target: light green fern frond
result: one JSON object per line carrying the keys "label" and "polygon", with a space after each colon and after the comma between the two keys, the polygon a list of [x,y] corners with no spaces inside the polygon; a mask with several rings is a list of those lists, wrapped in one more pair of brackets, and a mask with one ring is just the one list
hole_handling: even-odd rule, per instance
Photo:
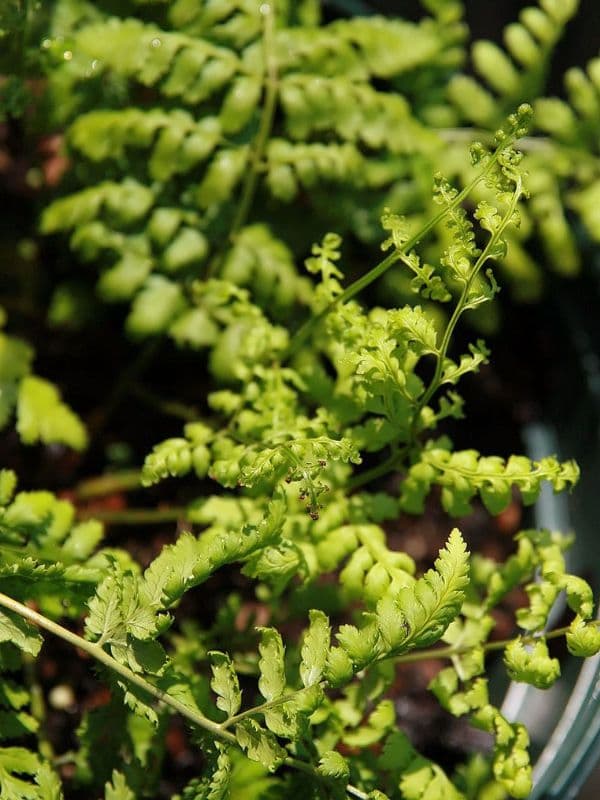
{"label": "light green fern frond", "polygon": [[513,485],[519,487],[525,505],[533,503],[538,497],[543,481],[549,481],[556,492],[573,485],[578,481],[578,467],[571,461],[560,463],[550,456],[534,463],[522,456],[512,456],[506,461],[498,457],[481,457],[476,451],[468,450],[453,453],[439,448],[432,448],[423,452],[418,462],[411,466],[402,487],[401,504],[404,509],[412,513],[422,513],[424,500],[433,484],[442,486],[442,503],[446,511],[456,516],[469,513],[471,500],[478,494],[486,507],[493,513],[499,513],[509,504]]}

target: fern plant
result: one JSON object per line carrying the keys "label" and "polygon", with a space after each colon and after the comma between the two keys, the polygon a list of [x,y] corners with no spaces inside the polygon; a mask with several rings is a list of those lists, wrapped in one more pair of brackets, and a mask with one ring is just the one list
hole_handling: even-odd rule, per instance
{"label": "fern plant", "polygon": [[[68,499],[46,491],[17,491],[14,470],[0,471],[0,798],[60,799],[79,787],[89,796],[115,800],[163,796],[161,768],[174,716],[183,718],[202,763],[171,800],[295,797],[417,800],[528,797],[533,781],[525,726],[507,719],[491,700],[485,660],[501,650],[508,677],[545,689],[557,682],[561,667],[548,643],[562,636],[574,657],[600,652],[592,589],[566,567],[567,535],[524,529],[504,563],[469,552],[467,537],[454,527],[433,565],[421,574],[412,556],[394,548],[386,525],[403,513],[422,514],[425,499],[438,492],[443,510],[452,518],[467,515],[475,502],[498,516],[518,491],[525,505],[535,502],[545,481],[557,492],[573,488],[580,474],[574,461],[491,456],[454,448],[443,422],[464,416],[460,381],[486,363],[491,353],[481,339],[457,353],[456,328],[471,313],[490,308],[499,289],[495,272],[518,247],[520,224],[529,234],[535,191],[530,105],[521,102],[541,87],[540,70],[572,9],[546,1],[509,40],[512,53],[521,52],[525,27],[541,41],[513,88],[479,124],[490,129],[464,153],[443,145],[452,118],[450,79],[461,63],[464,31],[458,2],[428,2],[430,16],[418,23],[377,18],[340,20],[320,26],[317,3],[140,2],[115,17],[100,4],[62,0],[53,5],[52,31],[42,45],[49,57],[49,102],[66,134],[74,166],[65,179],[65,195],[45,207],[41,225],[46,233],[68,232],[76,254],[100,265],[99,292],[105,299],[130,301],[125,331],[136,339],[164,334],[207,355],[193,361],[208,390],[203,414],[176,406],[187,421],[182,431],[154,445],[137,476],[104,475],[75,487]],[[490,750],[448,770],[418,752],[397,718],[395,679],[403,664],[446,661],[429,686],[444,710],[488,734]],[[109,700],[84,711],[70,752],[55,752],[36,672],[43,642],[56,637],[91,660]],[[85,497],[156,484],[191,486],[185,507],[127,510],[111,518],[137,523],[176,519],[186,524],[143,566],[125,547],[105,545],[102,520],[86,517]],[[18,394],[17,424],[25,444],[54,441],[83,448],[83,429],[52,388],[29,372],[32,355],[25,343],[9,335],[0,340],[0,373],[10,384],[8,414]],[[230,576],[263,615],[259,625],[244,624],[233,587],[214,620],[186,618],[186,604]],[[392,308],[368,304],[368,288],[390,274],[401,274],[415,302]],[[522,590],[513,637],[494,639],[495,610],[514,591]],[[357,270],[355,246],[343,249],[342,235],[368,243],[379,237],[383,256],[369,269]],[[574,119],[548,147],[581,145],[587,127]],[[549,628],[551,611],[563,591],[572,618],[566,626]],[[297,255],[314,242],[301,273]],[[399,488],[383,479],[401,474]],[[447,158],[449,175],[436,172]]]}
{"label": "fern plant", "polygon": [[[186,785],[182,798],[227,797],[241,756],[260,765],[258,795],[281,796],[309,785],[315,797],[465,797],[460,782],[417,753],[399,727],[390,693],[395,665],[413,659],[449,658],[452,665],[440,672],[430,687],[450,714],[467,715],[495,739],[488,776],[499,792],[526,798],[532,785],[524,726],[507,721],[489,699],[483,663],[494,624],[491,610],[518,584],[526,587],[530,604],[517,612],[522,635],[503,644],[509,676],[548,688],[560,675],[560,663],[548,653],[547,638],[565,634],[572,653],[586,656],[600,650],[600,633],[592,622],[592,591],[582,579],[566,573],[562,551],[568,542],[557,533],[524,531],[517,552],[504,566],[480,561],[472,574],[464,538],[454,529],[433,568],[418,578],[412,558],[388,547],[382,523],[404,508],[416,513],[433,483],[443,486],[442,501],[449,514],[463,514],[476,493],[494,514],[508,505],[512,486],[519,486],[525,503],[534,501],[545,479],[558,491],[576,482],[577,466],[548,459],[535,464],[520,456],[504,460],[453,450],[450,441],[435,439],[435,429],[445,416],[462,414],[461,400],[454,387],[465,373],[476,371],[489,354],[482,342],[457,361],[449,356],[453,332],[464,312],[491,301],[497,289],[491,266],[506,253],[506,230],[517,222],[524,189],[519,156],[512,143],[524,133],[531,110],[524,105],[497,134],[494,151],[476,143],[470,152],[478,171],[471,184],[460,192],[439,176],[433,192],[440,209],[424,230],[411,234],[401,217],[385,215],[385,259],[344,291],[340,282],[340,237],[328,233],[306,264],[320,278],[311,295],[312,315],[291,339],[285,328],[269,321],[245,292],[216,277],[193,288],[215,311],[215,319],[257,321],[262,342],[238,341],[233,356],[218,339],[212,353],[213,371],[225,385],[210,395],[211,419],[187,424],[183,436],[160,443],[148,457],[141,476],[144,485],[191,472],[235,491],[199,497],[184,513],[204,529],[198,536],[184,532],[142,571],[125,551],[98,548],[103,530],[95,521],[73,525],[74,507],[48,493],[14,493],[15,474],[3,472],[2,652],[5,675],[39,653],[42,631],[58,636],[96,659],[112,692],[111,710],[87,713],[80,728],[80,749],[74,757],[79,779],[94,785],[106,781],[105,798],[145,796],[155,791],[141,751],[161,752],[169,711],[185,717],[205,754],[205,773]],[[338,623],[317,607],[310,610],[305,631],[285,642],[276,625],[257,629],[258,643],[242,654],[215,648],[207,631],[195,647],[185,633],[172,635],[173,613],[183,597],[228,564],[237,564],[256,583],[259,598],[273,605],[273,622],[286,622],[276,607],[324,574],[340,575]],[[354,298],[359,290],[401,261],[407,266],[418,295],[453,305],[445,328],[439,331],[421,307],[364,310]],[[60,796],[60,782],[40,741],[40,756],[18,746],[2,748],[2,792],[7,798]],[[28,692],[4,677],[9,736],[35,732],[42,721],[27,711]],[[438,222],[448,226],[451,241],[438,266],[423,263],[414,245]],[[108,714],[121,715],[113,759],[98,764],[94,747]],[[400,495],[355,491],[392,470],[408,470]],[[569,628],[544,633],[550,610],[562,589],[575,615]],[[481,181],[495,194],[496,204],[481,200],[470,218],[462,202]],[[76,618],[87,608],[82,636],[59,623],[66,611]],[[389,452],[374,467],[358,469],[362,454]],[[256,682],[242,704],[240,665]],[[423,358],[435,366],[429,382],[418,375]],[[24,603],[35,599],[39,612]],[[181,658],[191,646],[193,659]]]}

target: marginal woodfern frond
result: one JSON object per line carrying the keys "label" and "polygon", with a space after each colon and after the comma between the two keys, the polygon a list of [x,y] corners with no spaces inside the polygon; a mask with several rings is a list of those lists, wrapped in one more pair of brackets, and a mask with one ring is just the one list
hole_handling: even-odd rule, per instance
{"label": "marginal woodfern frond", "polygon": [[[84,450],[87,444],[87,432],[80,418],[63,400],[58,389],[55,385],[33,373],[32,366],[34,351],[26,342],[19,338],[11,336],[0,330],[0,429],[5,427],[14,414],[16,414],[16,428],[23,444],[33,445],[40,442],[44,444],[63,444],[78,450]],[[0,307],[0,328],[4,322],[3,312]]]}
{"label": "marginal woodfern frond", "polygon": [[408,626],[408,635],[401,645],[401,649],[417,646],[426,646],[439,639],[450,623],[459,613],[468,581],[469,567],[469,553],[458,529],[454,529],[435,563],[435,569],[430,570],[415,583],[414,587],[401,590],[396,600]]}
{"label": "marginal woodfern frond", "polygon": [[370,663],[393,654],[399,654],[419,646],[427,646],[438,640],[452,621],[459,614],[468,580],[468,553],[460,533],[456,528],[451,534],[445,548],[441,551],[433,570],[429,570],[422,578],[395,593],[385,592],[377,604],[375,612],[365,615],[366,624],[360,628],[350,625],[342,625],[336,635],[340,646],[329,653],[327,678],[335,685],[345,681],[349,672],[358,671]]}
{"label": "marginal woodfern frond", "polygon": [[[73,249],[83,258],[103,264],[98,289],[105,300],[134,302],[127,326],[133,337],[167,333],[181,345],[213,347],[220,337],[206,335],[182,288],[189,278],[219,275],[240,285],[271,287],[254,295],[257,302],[275,316],[287,313],[293,302],[311,303],[309,284],[298,277],[287,215],[283,207],[273,213],[273,202],[296,204],[307,194],[316,209],[339,186],[352,211],[329,204],[335,228],[357,229],[350,218],[361,210],[360,194],[365,191],[384,196],[403,172],[402,155],[436,151],[438,138],[414,115],[410,102],[382,82],[406,80],[406,92],[413,92],[412,71],[421,67],[443,75],[460,59],[461,25],[455,12],[446,17],[435,7],[434,16],[419,23],[381,18],[346,20],[319,26],[315,3],[283,4],[263,15],[259,4],[239,2],[199,9],[178,1],[163,16],[150,9],[144,19],[160,18],[162,25],[108,15],[92,7],[54,16],[54,39],[47,40],[48,57],[55,62],[50,95],[61,124],[72,122],[66,143],[83,167],[88,187],[47,207],[42,226],[46,233],[69,232]],[[148,107],[137,105],[136,86],[147,87]],[[150,319],[149,306],[161,309]]]}
{"label": "marginal woodfern frond", "polygon": [[476,42],[472,49],[472,57],[475,70],[483,81],[485,88],[476,79],[462,75],[456,77],[450,82],[449,92],[452,100],[469,120],[485,127],[495,128],[507,114],[520,103],[529,102],[539,95],[544,85],[550,57],[568,22],[577,11],[578,1],[542,0],[538,6],[527,7],[519,14],[519,22],[511,24],[504,29],[504,40],[508,53],[492,42],[483,40]]}
{"label": "marginal woodfern frond", "polygon": [[424,500],[434,484],[442,486],[442,506],[451,514],[457,516],[469,513],[471,501],[477,494],[492,513],[499,513],[509,504],[513,485],[519,488],[525,505],[533,503],[538,497],[543,481],[549,481],[555,491],[574,486],[580,474],[575,463],[571,461],[561,463],[552,457],[546,457],[537,462],[533,462],[523,456],[512,456],[507,460],[496,457],[481,457],[477,451],[471,450],[455,452],[434,447],[423,451],[418,462],[411,466],[402,487],[400,503],[402,507],[411,513],[422,513]]}

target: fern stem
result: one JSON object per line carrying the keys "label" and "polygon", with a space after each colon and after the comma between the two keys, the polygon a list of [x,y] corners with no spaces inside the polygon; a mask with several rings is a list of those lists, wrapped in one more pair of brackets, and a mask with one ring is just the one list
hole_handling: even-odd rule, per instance
{"label": "fern stem", "polygon": [[[398,656],[391,656],[397,664],[413,663],[426,660],[445,659],[450,659],[455,656],[467,654],[475,648],[471,646],[458,646],[451,645],[444,647],[434,647]],[[547,632],[523,635],[495,641],[482,643],[479,647],[486,653],[502,650],[518,638],[525,644],[532,644],[541,638],[546,639],[560,638],[570,631],[570,626],[563,626]],[[600,618],[587,623],[591,625],[600,626]]]}
{"label": "fern stem", "polygon": [[186,507],[172,507],[164,509],[142,508],[132,508],[115,511],[107,510],[97,510],[93,509],[80,511],[78,517],[81,519],[94,518],[107,524],[122,525],[134,525],[157,524],[177,521],[186,517]]}
{"label": "fern stem", "polygon": [[[308,319],[298,330],[294,335],[291,341],[287,352],[281,362],[289,359],[298,351],[314,330],[338,304],[346,302],[363,289],[387,271],[399,258],[398,252],[394,251],[388,255],[372,269],[352,284],[340,295],[336,298],[322,311]],[[425,227],[419,233],[406,244],[412,247],[425,232]],[[428,231],[430,226],[425,226]]]}
{"label": "fern stem", "polygon": [[235,736],[221,729],[220,725],[201,714],[200,712],[190,708],[147,681],[116,660],[97,644],[90,642],[42,615],[25,605],[0,592],[0,606],[12,611],[37,626],[62,639],[73,646],[82,650],[108,668],[122,677],[127,683],[132,684],[157,700],[168,706],[195,724],[219,738],[236,744]]}
{"label": "fern stem", "polygon": [[[260,11],[263,18],[263,46],[265,67],[264,72],[265,97],[257,134],[252,145],[249,168],[242,187],[240,201],[230,227],[227,244],[234,244],[236,235],[245,223],[250,212],[258,184],[259,178],[263,170],[263,163],[265,151],[274,123],[279,89],[278,82],[278,70],[274,47],[275,13],[273,0],[261,4]],[[223,257],[223,250],[212,259],[208,269],[207,277],[214,275],[218,270]]]}
{"label": "fern stem", "polygon": [[277,103],[278,91],[278,71],[274,48],[275,13],[273,2],[262,3],[260,10],[264,20],[263,37],[263,43],[265,63],[265,99],[258,131],[253,148],[251,166],[242,190],[242,195],[238,209],[230,230],[230,239],[232,239],[244,223],[249,213],[256,190],[265,150],[273,125]]}
{"label": "fern stem", "polygon": [[80,482],[74,489],[74,495],[77,500],[86,500],[104,496],[117,492],[123,492],[141,489],[141,470],[127,470],[88,478]]}
{"label": "fern stem", "polygon": [[491,156],[484,169],[467,184],[456,196],[452,202],[435,215],[415,234],[406,241],[400,248],[396,248],[374,267],[351,284],[322,311],[311,317],[301,326],[292,339],[286,355],[287,360],[294,355],[314,330],[323,320],[339,303],[344,304],[380,277],[400,259],[402,255],[407,253],[413,248],[455,208],[459,206],[469,195],[477,184],[482,181],[495,164],[498,155],[506,145],[502,144]]}
{"label": "fern stem", "polygon": [[[235,715],[230,717],[221,724],[222,729],[228,728],[245,718],[259,714],[271,709],[282,705],[291,700],[297,695],[305,691],[305,687],[288,693],[280,697],[245,710]],[[321,681],[319,685],[324,689],[327,685],[327,681]]]}
{"label": "fern stem", "polygon": [[346,791],[348,795],[352,797],[357,798],[357,800],[369,800],[369,795],[356,787],[349,784],[346,787]]}
{"label": "fern stem", "polygon": [[[0,605],[24,618],[36,626],[62,639],[73,646],[82,650],[109,669],[121,676],[127,683],[132,684],[165,705],[171,708],[197,726],[205,730],[220,740],[239,747],[236,737],[225,729],[224,725],[209,719],[199,712],[187,706],[147,681],[140,675],[135,673],[112,657],[98,644],[90,642],[3,593],[0,593]],[[285,766],[299,770],[318,780],[326,780],[311,764],[289,756],[282,761]],[[349,795],[360,800],[368,800],[368,795],[352,785],[347,785],[346,790]]]}
{"label": "fern stem", "polygon": [[357,489],[387,474],[395,468],[402,460],[407,453],[409,448],[406,446],[400,449],[393,447],[389,457],[379,464],[355,476],[348,481],[348,487],[349,491]]}

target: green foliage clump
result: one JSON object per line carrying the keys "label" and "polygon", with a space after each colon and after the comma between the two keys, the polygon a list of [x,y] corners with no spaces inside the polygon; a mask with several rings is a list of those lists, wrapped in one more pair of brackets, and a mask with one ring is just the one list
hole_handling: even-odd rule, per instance
{"label": "green foliage clump", "polygon": [[[125,549],[104,546],[101,519],[78,519],[74,504],[45,490],[15,492],[16,475],[0,471],[0,797],[60,800],[71,781],[59,777],[32,676],[44,637],[56,635],[94,660],[111,699],[83,713],[71,758],[75,783],[108,800],[157,795],[172,713],[184,717],[203,764],[173,800],[309,796],[369,800],[467,800],[484,784],[489,796],[527,798],[533,785],[527,730],[507,719],[491,700],[484,659],[501,648],[508,677],[546,689],[560,677],[560,665],[546,642],[562,634],[572,655],[586,657],[600,651],[591,587],[565,567],[566,536],[544,530],[519,532],[515,552],[500,564],[470,551],[461,530],[453,528],[433,565],[421,574],[411,556],[394,548],[386,524],[404,513],[419,514],[439,486],[441,507],[452,517],[466,516],[480,501],[491,515],[501,514],[518,491],[525,505],[535,502],[545,482],[557,492],[572,488],[580,475],[574,461],[481,455],[476,449],[460,450],[442,433],[445,420],[464,417],[460,381],[486,364],[491,353],[481,338],[457,353],[455,331],[464,318],[495,303],[498,268],[532,267],[524,245],[535,229],[544,233],[544,197],[560,217],[567,175],[549,156],[587,144],[595,70],[571,82],[577,115],[561,104],[562,126],[554,125],[543,102],[538,123],[554,137],[535,149],[530,101],[542,91],[547,59],[576,5],[544,0],[506,32],[510,56],[486,42],[473,49],[477,71],[495,93],[460,74],[465,30],[457,1],[428,0],[430,15],[417,23],[373,17],[321,22],[317,2],[136,2],[117,16],[103,3],[59,0],[53,6],[47,40],[48,96],[74,165],[65,178],[64,195],[47,205],[40,220],[44,234],[69,233],[72,251],[100,269],[97,289],[102,300],[129,302],[124,331],[135,342],[165,334],[191,354],[207,389],[202,413],[175,405],[187,424],[149,451],[134,484],[138,491],[170,479],[196,488],[182,509],[146,509],[142,521],[174,513],[186,527],[142,565]],[[402,728],[393,694],[397,666],[430,658],[450,660],[429,685],[443,709],[489,734],[490,748],[450,774],[417,751]],[[33,352],[21,339],[0,337],[1,425],[15,410],[23,443],[58,441],[80,449],[86,444],[83,428],[52,385],[30,373]],[[213,622],[185,619],[186,602],[208,595],[229,574],[266,615],[244,627],[237,592],[228,593]],[[363,290],[390,274],[401,275],[414,303],[367,306]],[[521,634],[503,642],[492,641],[497,606],[517,587],[527,599],[514,615]],[[482,134],[469,150],[444,138],[469,113]],[[383,238],[380,261],[353,279],[357,250]],[[562,591],[573,618],[567,627],[548,632],[550,614]],[[591,225],[589,174],[568,198]],[[400,485],[376,482],[395,472]]]}

